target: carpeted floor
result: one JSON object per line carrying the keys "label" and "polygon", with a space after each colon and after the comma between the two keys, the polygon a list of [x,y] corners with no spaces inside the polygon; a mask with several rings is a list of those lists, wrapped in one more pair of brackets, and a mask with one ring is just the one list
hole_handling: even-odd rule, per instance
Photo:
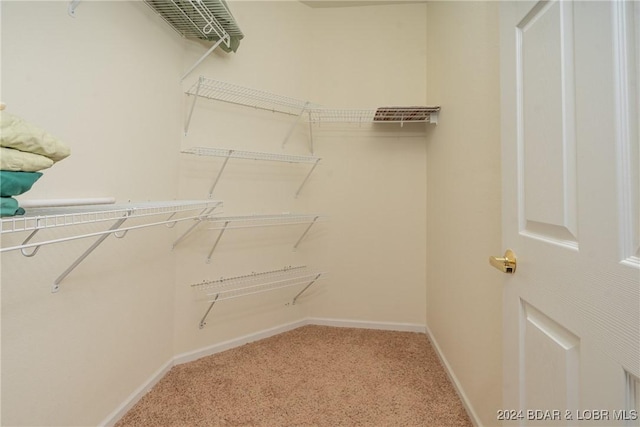
{"label": "carpeted floor", "polygon": [[426,336],[418,333],[329,327],[310,325],[175,367],[117,423],[115,427],[142,426],[364,426],[370,427],[401,426],[465,427],[472,425],[462,405]]}

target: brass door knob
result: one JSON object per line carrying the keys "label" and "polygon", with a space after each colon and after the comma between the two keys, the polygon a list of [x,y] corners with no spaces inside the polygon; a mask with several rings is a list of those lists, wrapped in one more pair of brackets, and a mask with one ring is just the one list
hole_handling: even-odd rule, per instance
{"label": "brass door knob", "polygon": [[514,274],[516,270],[516,266],[517,262],[515,254],[511,249],[507,249],[503,257],[490,256],[489,261],[492,266],[505,273]]}

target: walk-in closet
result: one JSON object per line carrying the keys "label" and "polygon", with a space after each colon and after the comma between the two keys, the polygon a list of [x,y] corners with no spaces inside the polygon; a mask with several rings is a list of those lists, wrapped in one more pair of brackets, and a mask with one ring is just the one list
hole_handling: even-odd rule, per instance
{"label": "walk-in closet", "polygon": [[[403,357],[419,360],[414,376],[433,375],[456,411],[439,402],[439,417],[473,425],[492,425],[502,399],[502,287],[485,258],[500,251],[500,177],[499,6],[495,2],[147,0],[143,1],[1,1],[1,99],[5,139],[23,122],[15,140],[58,141],[70,151],[59,160],[44,149],[4,144],[2,156],[29,151],[44,164],[27,170],[26,160],[12,163],[10,177],[34,177],[29,187],[3,196],[1,259],[1,424],[9,426],[70,426],[115,425],[157,384],[211,355],[245,351],[209,367],[233,378],[234,360],[249,373],[269,343],[292,337],[290,350],[277,350],[288,367],[309,347],[319,356],[323,346],[311,347],[302,331],[349,346],[346,356],[403,349]],[[377,344],[370,348],[353,344],[367,332]],[[330,422],[358,423],[356,413],[347,418],[331,415]],[[355,335],[343,339],[333,335],[340,327]],[[420,419],[398,417],[408,424],[422,425]],[[426,342],[414,348],[414,336]],[[407,405],[430,405],[418,400]]]}

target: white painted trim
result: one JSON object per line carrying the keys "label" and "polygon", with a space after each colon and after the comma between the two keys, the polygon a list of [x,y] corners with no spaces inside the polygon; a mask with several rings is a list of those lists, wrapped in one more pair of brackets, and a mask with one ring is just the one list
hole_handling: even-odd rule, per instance
{"label": "white painted trim", "polygon": [[466,395],[461,385],[437,342],[427,325],[426,328],[426,334],[429,339],[445,370],[457,393],[461,400],[464,407],[474,426],[479,427],[484,427],[481,422],[470,401]]}
{"label": "white painted trim", "polygon": [[117,408],[100,423],[99,426],[111,427],[131,409],[145,394],[163,378],[174,365],[174,360],[170,359],[160,368],[153,374],[139,387]]}
{"label": "white painted trim", "polygon": [[166,363],[136,390],[114,411],[98,425],[108,427],[112,427],[123,416],[174,366],[186,363],[211,355],[235,348],[256,341],[267,338],[308,325],[313,325],[356,328],[426,333],[427,329],[425,325],[406,323],[381,322],[341,319],[317,318],[306,318],[297,321],[263,330],[189,352],[178,354]]}
{"label": "white painted trim", "polygon": [[278,326],[271,328],[246,335],[189,352],[176,355],[173,360],[174,365],[184,364],[201,358],[244,345],[248,343],[256,341],[280,334],[306,325],[306,320],[302,320]]}
{"label": "white painted trim", "polygon": [[343,327],[367,329],[386,330],[412,332],[426,333],[426,325],[406,323],[384,322],[365,321],[345,319],[315,318],[306,318],[307,324],[326,326]]}

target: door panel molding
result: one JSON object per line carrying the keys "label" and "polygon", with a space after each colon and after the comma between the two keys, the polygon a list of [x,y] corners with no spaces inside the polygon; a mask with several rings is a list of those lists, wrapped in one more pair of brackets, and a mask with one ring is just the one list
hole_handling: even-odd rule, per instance
{"label": "door panel molding", "polygon": [[575,102],[575,89],[573,23],[573,5],[569,2],[552,1],[538,3],[516,27],[516,119],[518,170],[518,203],[520,234],[556,245],[578,249]]}
{"label": "door panel molding", "polygon": [[580,403],[580,366],[581,362],[580,345],[580,338],[551,318],[525,301],[521,299],[522,327],[520,350],[524,357],[524,362],[521,367],[522,385],[520,402],[523,410],[534,408],[557,408],[559,403],[564,410],[576,410]]}
{"label": "door panel molding", "polygon": [[620,220],[619,235],[620,259],[622,263],[640,269],[640,226],[638,218],[640,218],[640,132],[637,125],[640,120],[640,80],[638,76],[640,72],[640,5],[636,2],[615,2],[613,6],[614,56],[616,99],[616,141],[617,155],[619,215]]}

